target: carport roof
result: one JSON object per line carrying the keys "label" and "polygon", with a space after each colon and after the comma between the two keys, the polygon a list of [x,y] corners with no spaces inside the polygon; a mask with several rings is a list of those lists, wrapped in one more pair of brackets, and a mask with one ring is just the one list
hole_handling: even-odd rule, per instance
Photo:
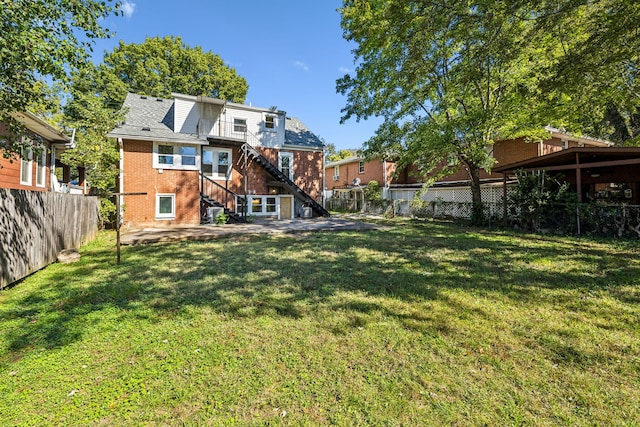
{"label": "carport roof", "polygon": [[556,170],[568,170],[582,168],[610,167],[636,164],[640,164],[640,147],[576,147],[566,149],[553,153],[517,162],[494,168],[493,171],[499,173],[507,173],[521,169],[528,170],[543,169],[551,171]]}

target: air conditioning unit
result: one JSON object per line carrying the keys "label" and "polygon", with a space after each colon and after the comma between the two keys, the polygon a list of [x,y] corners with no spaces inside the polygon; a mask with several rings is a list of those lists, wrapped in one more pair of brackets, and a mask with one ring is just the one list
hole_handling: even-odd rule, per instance
{"label": "air conditioning unit", "polygon": [[338,175],[334,175],[333,177],[333,181],[337,181],[339,180],[339,176]]}
{"label": "air conditioning unit", "polygon": [[304,218],[311,218],[312,216],[312,211],[311,207],[306,207],[306,206],[301,208],[301,217]]}

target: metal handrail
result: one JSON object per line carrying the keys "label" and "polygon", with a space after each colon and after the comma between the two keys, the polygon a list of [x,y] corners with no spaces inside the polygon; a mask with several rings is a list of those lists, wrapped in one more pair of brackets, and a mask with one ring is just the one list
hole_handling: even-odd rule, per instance
{"label": "metal handrail", "polygon": [[[225,181],[225,187],[200,172],[201,183],[200,190],[201,195],[208,197],[226,208],[231,212],[237,212],[236,205],[238,201],[244,206],[243,200],[245,199],[244,196],[238,194],[228,189],[228,180]],[[239,212],[244,216],[246,210],[243,209]]]}
{"label": "metal handrail", "polygon": [[247,125],[238,124],[233,122],[219,120],[213,127],[212,125],[210,132],[205,136],[210,137],[227,139],[229,140],[247,143],[253,147],[262,145],[260,139],[247,129]]}

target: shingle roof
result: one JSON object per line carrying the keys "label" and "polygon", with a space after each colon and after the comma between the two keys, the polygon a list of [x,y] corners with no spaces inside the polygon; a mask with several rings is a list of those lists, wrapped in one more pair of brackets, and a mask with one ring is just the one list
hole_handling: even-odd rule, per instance
{"label": "shingle roof", "polygon": [[[110,132],[107,136],[117,138],[188,143],[207,144],[207,140],[200,140],[196,134],[177,133],[173,131],[174,105],[174,100],[152,97],[129,93],[125,99],[123,106],[126,111],[125,121]],[[293,117],[286,117],[285,130],[285,145],[317,149],[324,148],[324,143],[298,119]]]}
{"label": "shingle roof", "polygon": [[129,93],[125,99],[123,106],[126,111],[125,121],[112,130],[107,136],[116,138],[135,139],[189,143],[206,144],[206,141],[199,140],[196,134],[175,133],[173,130],[174,104],[174,100],[152,97]]}
{"label": "shingle roof", "polygon": [[332,162],[326,164],[325,167],[330,167],[337,166],[349,163],[359,162],[364,160],[364,157],[358,156],[352,156],[350,157]]}
{"label": "shingle roof", "polygon": [[298,119],[294,117],[286,117],[285,130],[285,140],[284,145],[288,145],[320,149],[324,147],[323,142],[312,132]]}

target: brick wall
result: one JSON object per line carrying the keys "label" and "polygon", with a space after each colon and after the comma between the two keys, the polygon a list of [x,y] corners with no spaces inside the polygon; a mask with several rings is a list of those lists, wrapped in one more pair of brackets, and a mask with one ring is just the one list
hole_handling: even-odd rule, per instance
{"label": "brick wall", "polygon": [[[495,166],[509,164],[539,156],[540,144],[532,142],[527,142],[522,138],[517,139],[501,141],[496,142],[493,147],[493,155],[496,160]],[[411,184],[425,182],[416,165],[412,165],[400,174],[398,180],[393,183],[401,184]],[[463,181],[471,179],[463,166],[460,170],[441,179],[442,182]],[[557,151],[562,149],[562,141],[556,138],[543,142],[543,150],[544,154]],[[490,174],[483,170],[480,170],[480,179],[497,178],[501,178],[502,174],[492,173]],[[445,166],[444,162],[442,162],[440,167]]]}
{"label": "brick wall", "polygon": [[[328,167],[326,171],[327,180],[326,184],[327,190],[332,190],[336,188],[344,188],[353,185],[354,179],[359,178],[362,186],[366,185],[373,180],[377,181],[380,186],[385,186],[384,180],[385,176],[384,169],[384,162],[376,159],[364,163],[364,171],[361,173],[359,169],[359,161],[355,161],[339,165],[339,180],[333,180],[334,172],[334,167]],[[386,162],[387,172],[387,183],[395,182],[392,178],[396,165],[392,162]]]}
{"label": "brick wall", "polygon": [[[153,143],[149,141],[124,140],[124,192],[146,192],[146,195],[124,196],[125,210],[124,214],[125,226],[167,226],[177,224],[196,224],[200,223],[199,175],[198,171],[163,169],[162,173],[153,168]],[[318,200],[321,194],[322,180],[322,152],[317,152],[294,150],[281,150],[285,152],[291,152],[294,156],[294,183],[313,198]],[[276,180],[255,162],[247,161],[247,194],[255,194],[264,195],[269,193],[268,183]],[[242,150],[236,147],[232,151],[233,170],[228,183],[223,180],[214,180],[219,184],[240,195],[244,194],[244,178],[245,164]],[[156,220],[156,194],[175,194],[176,210],[176,218],[171,220]],[[261,153],[274,165],[278,165],[278,149],[260,148]]]}
{"label": "brick wall", "polygon": [[[318,201],[322,191],[322,152],[318,151],[309,151],[265,148],[261,147],[257,150],[275,166],[278,167],[278,156],[280,152],[293,154],[293,167],[294,183],[312,198]],[[251,162],[248,169],[248,191],[252,194],[269,194],[269,189],[268,183],[275,180],[271,175],[258,165]]]}
{"label": "brick wall", "polygon": [[[124,185],[123,192],[146,192],[146,195],[124,196],[124,216],[125,226],[139,226],[160,225],[165,226],[177,224],[199,224],[200,218],[199,183],[198,171],[189,171],[165,169],[160,174],[158,169],[153,169],[152,142],[124,140]],[[175,194],[175,205],[176,215],[174,220],[156,220],[156,194]]]}

